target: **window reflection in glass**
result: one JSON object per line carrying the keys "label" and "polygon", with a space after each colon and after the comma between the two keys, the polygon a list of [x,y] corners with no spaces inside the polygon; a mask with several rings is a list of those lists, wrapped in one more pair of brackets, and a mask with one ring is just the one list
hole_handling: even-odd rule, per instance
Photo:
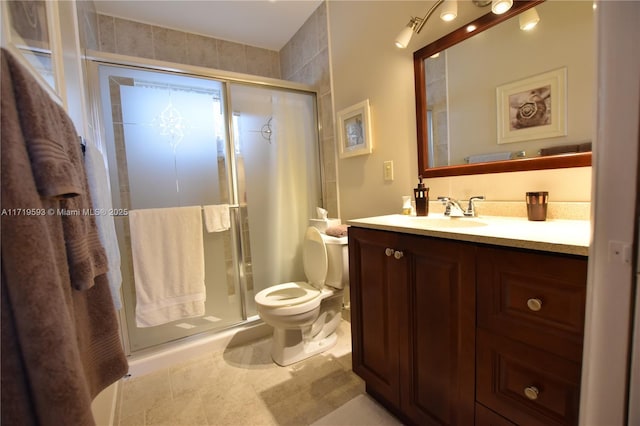
{"label": "window reflection in glass", "polygon": [[27,0],[22,0],[18,1],[11,1],[5,2],[9,13],[11,32],[11,41],[22,53],[29,62],[44,78],[55,90],[56,87],[51,54],[51,45],[49,37],[49,25],[47,13],[47,6],[45,1]]}

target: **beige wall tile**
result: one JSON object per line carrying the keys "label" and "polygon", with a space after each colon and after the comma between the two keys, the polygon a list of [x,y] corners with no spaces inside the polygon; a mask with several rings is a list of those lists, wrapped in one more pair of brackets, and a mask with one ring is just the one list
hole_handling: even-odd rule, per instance
{"label": "beige wall tile", "polygon": [[329,59],[328,48],[324,48],[311,60],[311,65],[316,71],[316,76],[317,80],[315,83],[319,94],[323,95],[331,92],[330,79]]}
{"label": "beige wall tile", "polygon": [[324,2],[315,10],[314,14],[316,18],[317,32],[318,49],[321,50],[328,47],[328,36],[327,13],[327,9],[326,2]]}
{"label": "beige wall tile", "polygon": [[315,55],[320,50],[318,44],[318,28],[316,15],[314,12],[296,34],[294,37],[299,38],[300,60],[303,65],[307,64]]}
{"label": "beige wall tile", "polygon": [[283,79],[290,80],[290,78],[293,73],[293,62],[292,55],[291,40],[279,51],[280,61],[280,72]]}
{"label": "beige wall tile", "polygon": [[186,36],[186,60],[188,64],[193,65],[211,68],[220,68],[218,59],[217,44],[215,39],[195,34],[187,33]]}
{"label": "beige wall tile", "polygon": [[241,44],[222,40],[217,40],[218,55],[220,67],[224,70],[247,73],[247,64],[245,46]]}
{"label": "beige wall tile", "polygon": [[110,16],[98,15],[97,19],[98,25],[98,37],[99,49],[105,52],[114,53],[116,52],[115,35],[115,27],[114,18]]}
{"label": "beige wall tile", "polygon": [[273,51],[256,47],[248,46],[245,47],[247,72],[251,74],[272,77],[276,78],[279,73],[277,69],[274,70]]}
{"label": "beige wall tile", "polygon": [[152,28],[154,55],[154,59],[179,63],[186,63],[186,34],[182,32],[155,26],[153,26]]}
{"label": "beige wall tile", "polygon": [[150,25],[140,23],[116,18],[114,18],[115,28],[115,37],[116,53],[137,57],[153,59],[153,42],[152,29]]}

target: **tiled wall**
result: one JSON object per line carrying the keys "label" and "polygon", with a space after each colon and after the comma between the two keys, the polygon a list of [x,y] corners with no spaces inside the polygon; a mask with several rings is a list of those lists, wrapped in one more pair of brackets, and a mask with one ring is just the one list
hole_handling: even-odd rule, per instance
{"label": "tiled wall", "polygon": [[141,23],[104,15],[97,15],[98,41],[97,49],[106,52],[166,61],[287,80],[312,85],[318,92],[321,149],[323,170],[323,192],[324,206],[329,212],[330,217],[338,217],[337,174],[333,119],[333,107],[329,66],[326,4],[322,3],[294,36],[279,52]]}
{"label": "tiled wall", "polygon": [[334,120],[332,90],[330,74],[327,15],[326,2],[323,2],[285,46],[280,50],[280,66],[283,79],[311,85],[318,91],[318,101],[320,121],[320,136],[323,171],[323,196],[325,207],[329,212],[330,217],[337,217],[339,212],[337,186],[336,146],[334,134]]}
{"label": "tiled wall", "polygon": [[192,65],[250,74],[280,79],[279,52],[179,31],[104,15],[98,15],[99,50],[106,52]]}

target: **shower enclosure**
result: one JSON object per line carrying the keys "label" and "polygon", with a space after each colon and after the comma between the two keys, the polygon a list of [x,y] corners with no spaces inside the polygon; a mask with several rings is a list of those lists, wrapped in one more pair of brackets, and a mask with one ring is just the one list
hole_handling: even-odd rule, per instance
{"label": "shower enclosure", "polygon": [[131,353],[204,332],[220,331],[256,319],[254,293],[277,283],[304,279],[300,247],[308,220],[322,204],[315,93],[231,79],[95,62],[90,63],[90,71],[99,90],[96,101],[101,143],[107,157],[114,208],[124,210],[229,204],[231,229],[219,232],[203,232],[206,295],[205,316],[184,319],[152,327],[137,328],[135,318],[136,296],[128,219],[127,215],[115,217],[121,257],[123,307],[127,351]]}

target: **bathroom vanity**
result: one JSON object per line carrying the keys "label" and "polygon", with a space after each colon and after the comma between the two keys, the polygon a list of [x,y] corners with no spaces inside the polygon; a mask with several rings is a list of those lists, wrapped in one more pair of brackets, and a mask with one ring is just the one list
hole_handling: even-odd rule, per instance
{"label": "bathroom vanity", "polygon": [[589,236],[589,221],[552,220],[544,222],[530,222],[523,218],[468,218],[454,219],[436,215],[425,217],[391,215],[349,221],[349,251],[352,318],[353,370],[366,381],[367,392],[409,424],[432,425],[560,425],[577,424],[578,415]]}

